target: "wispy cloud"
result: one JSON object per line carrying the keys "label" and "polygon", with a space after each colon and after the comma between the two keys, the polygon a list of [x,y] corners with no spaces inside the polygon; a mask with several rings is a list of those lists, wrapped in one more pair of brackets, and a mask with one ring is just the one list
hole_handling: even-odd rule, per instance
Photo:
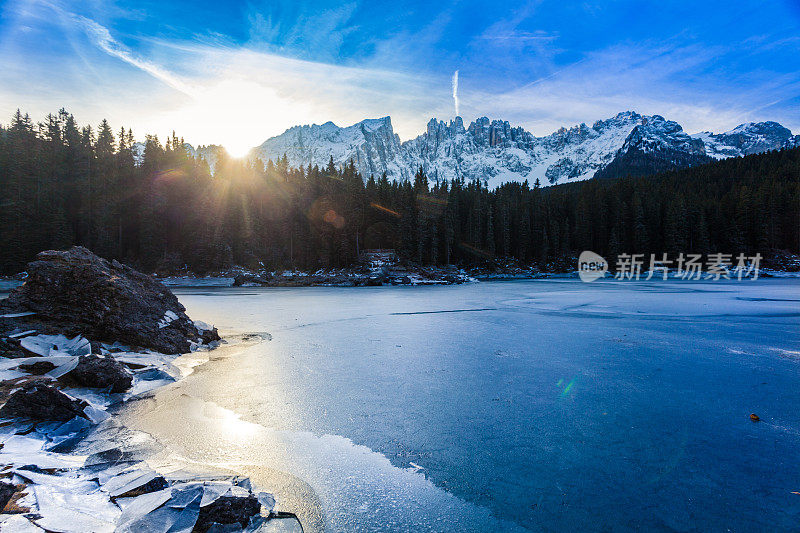
{"label": "wispy cloud", "polygon": [[[114,111],[117,116],[129,117],[127,124],[147,132],[168,132],[173,128],[184,134],[189,141],[202,144],[220,143],[240,152],[297,123],[320,123],[330,120],[346,125],[371,117],[391,115],[396,129],[401,136],[410,137],[418,133],[418,117],[423,113],[440,114],[450,107],[446,81],[437,82],[422,75],[413,75],[375,68],[352,67],[295,59],[246,47],[226,45],[212,42],[163,41],[154,43],[167,63],[182,65],[180,75],[161,64],[135,53],[114,37],[109,29],[93,20],[67,12],[65,20],[82,30],[88,38],[88,44],[108,57],[119,60],[157,80],[180,95],[162,94],[145,108],[133,109],[125,103],[117,103]],[[109,85],[125,84],[125,80],[110,79]],[[442,92],[431,90],[439,82]],[[95,65],[103,62],[103,58],[95,58]]]}
{"label": "wispy cloud", "polygon": [[[248,15],[249,29],[249,45],[254,46],[263,46],[272,51],[285,53],[309,59],[312,52],[315,60],[334,60],[340,56],[340,52],[345,40],[357,30],[357,24],[353,19],[357,6],[356,2],[343,3],[328,9],[304,9],[302,2],[270,2],[256,7],[252,6]],[[291,10],[292,17],[279,17],[281,10]],[[296,50],[307,50],[308,54],[298,54]],[[286,23],[287,18],[291,20],[291,24]]]}
{"label": "wispy cloud", "polygon": [[139,57],[122,44],[113,38],[107,28],[85,17],[69,13],[70,18],[86,32],[93,44],[108,54],[118,58],[135,67],[149,74],[173,88],[189,96],[195,96],[192,88],[167,70],[151,62]]}
{"label": "wispy cloud", "polygon": [[492,26],[478,38],[485,40],[508,42],[531,43],[552,43],[558,38],[557,34],[549,33],[543,30],[529,31],[525,31],[514,29],[502,29],[496,26]]}

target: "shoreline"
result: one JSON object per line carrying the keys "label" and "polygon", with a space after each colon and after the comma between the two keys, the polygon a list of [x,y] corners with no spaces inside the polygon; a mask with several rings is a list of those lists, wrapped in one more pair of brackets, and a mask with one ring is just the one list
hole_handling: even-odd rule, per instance
{"label": "shoreline", "polygon": [[[80,531],[134,531],[153,520],[172,519],[156,516],[163,507],[140,511],[134,501],[145,500],[162,493],[167,499],[176,493],[205,494],[213,486],[222,495],[256,495],[265,513],[243,530],[254,531],[264,521],[279,520],[293,515],[279,512],[272,494],[258,491],[259,483],[252,487],[249,479],[232,470],[209,464],[198,464],[158,461],[168,447],[150,434],[124,424],[125,414],[131,407],[179,384],[199,367],[221,354],[228,358],[262,340],[255,336],[242,335],[224,339],[212,346],[195,345],[190,353],[168,355],[151,352],[113,352],[114,357],[130,367],[134,377],[133,386],[127,393],[119,394],[63,384],[49,376],[26,375],[15,368],[33,362],[64,359],[78,355],[52,356],[32,355],[28,357],[1,360],[0,371],[4,395],[8,395],[30,382],[45,382],[73,400],[86,402],[86,418],[77,417],[65,423],[7,418],[0,421],[0,464],[4,465],[2,477],[4,490],[14,490],[0,515],[0,528],[31,528],[35,530]],[[277,531],[297,531],[287,523],[277,525]],[[103,351],[118,350],[118,345],[103,344]],[[86,346],[66,339],[65,346]]]}
{"label": "shoreline", "polygon": [[[156,470],[194,470],[246,477],[259,489],[267,491],[276,498],[275,512],[295,515],[304,533],[321,533],[325,531],[325,516],[319,498],[310,485],[289,472],[270,467],[267,461],[242,460],[241,449],[246,443],[239,437],[251,438],[258,430],[257,424],[243,420],[239,414],[191,393],[192,379],[209,370],[212,363],[234,358],[248,349],[271,339],[268,334],[226,333],[222,338],[226,342],[213,350],[179,355],[173,363],[183,372],[181,378],[133,401],[119,405],[114,414],[127,429],[146,434],[160,445],[160,449],[146,460]],[[192,451],[194,447],[202,450],[214,443],[225,444],[226,461],[207,461]],[[189,437],[198,428],[202,428],[203,442],[182,438]],[[198,353],[206,353],[206,357],[197,357]]]}
{"label": "shoreline", "polygon": [[[229,272],[216,273],[207,275],[186,274],[182,275],[162,275],[152,274],[153,278],[169,288],[213,288],[236,287],[250,288],[255,287],[278,288],[327,287],[409,286],[438,286],[471,283],[506,281],[560,280],[575,280],[579,278],[577,271],[520,273],[516,272],[473,273],[467,274],[462,271],[462,278],[457,281],[440,280],[428,278],[412,278],[395,283],[370,284],[363,275],[354,271],[341,272],[334,274],[327,273],[323,275],[301,271],[286,271],[280,275],[274,276],[268,280],[260,278],[258,274],[247,274],[254,278],[237,284],[237,277]],[[778,270],[764,268],[759,271],[759,279],[800,278],[800,271]],[[0,299],[25,282],[21,276],[0,277]],[[662,281],[660,272],[650,280],[646,280],[647,272],[642,272],[640,279],[623,281]],[[685,281],[672,270],[669,276],[669,281]],[[612,273],[607,273],[604,281],[614,281]]]}

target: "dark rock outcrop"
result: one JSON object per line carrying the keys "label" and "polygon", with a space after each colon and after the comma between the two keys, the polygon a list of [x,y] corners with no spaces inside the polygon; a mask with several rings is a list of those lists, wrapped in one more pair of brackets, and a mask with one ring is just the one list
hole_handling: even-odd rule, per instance
{"label": "dark rock outcrop", "polygon": [[209,344],[221,340],[218,331],[216,327],[212,327],[211,329],[207,330],[200,330],[200,339],[203,344]]}
{"label": "dark rock outcrop", "polygon": [[4,481],[0,481],[0,512],[4,509],[13,495],[18,491],[18,487],[10,483]]}
{"label": "dark rock outcrop", "polygon": [[89,405],[84,401],[71,398],[52,385],[41,381],[28,384],[12,394],[0,410],[0,418],[27,418],[37,420],[60,421],[68,421],[77,416],[87,418],[83,410]]}
{"label": "dark rock outcrop", "polygon": [[10,339],[0,338],[0,356],[8,358],[20,358],[27,357],[29,356],[20,349],[18,341],[12,342]]}
{"label": "dark rock outcrop", "polygon": [[365,286],[380,286],[384,284],[387,280],[387,276],[383,273],[370,276],[366,279]]}
{"label": "dark rock outcrop", "polygon": [[43,360],[30,363],[21,364],[18,368],[19,370],[27,372],[33,375],[42,375],[54,369],[56,365],[50,361]]}
{"label": "dark rock outcrop", "polygon": [[201,533],[205,533],[214,524],[230,525],[238,524],[244,529],[249,523],[251,518],[259,514],[261,509],[261,505],[255,496],[251,495],[246,497],[226,496],[220,497],[210,504],[200,508],[200,512],[192,532]]}
{"label": "dark rock outcrop", "polygon": [[268,277],[246,273],[240,273],[235,275],[232,286],[236,287],[249,286],[255,286],[264,285],[269,283]]}
{"label": "dark rock outcrop", "polygon": [[121,363],[109,357],[101,357],[94,355],[80,357],[76,368],[67,373],[64,377],[86,387],[105,389],[110,388],[112,393],[120,393],[129,389],[132,385],[133,377],[129,370]]}
{"label": "dark rock outcrop", "polygon": [[74,247],[66,251],[43,251],[27,267],[28,277],[24,285],[12,291],[6,301],[0,303],[0,310],[8,312],[35,311],[35,319],[47,325],[56,326],[60,332],[70,335],[80,334],[93,340],[114,341],[171,354],[189,352],[189,342],[198,339],[200,333],[185,313],[185,309],[168,289],[158,281],[116,261],[103,260],[84,247]]}

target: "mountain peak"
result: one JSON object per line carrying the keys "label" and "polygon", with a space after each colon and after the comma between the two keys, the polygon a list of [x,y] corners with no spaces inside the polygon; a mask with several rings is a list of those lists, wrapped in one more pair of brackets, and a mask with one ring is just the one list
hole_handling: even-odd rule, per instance
{"label": "mountain peak", "polygon": [[729,131],[719,134],[708,132],[703,132],[695,136],[703,141],[708,155],[717,159],[729,157],[735,157],[779,149],[787,145],[792,137],[792,132],[777,122],[771,121],[763,122],[749,122],[741,124]]}
{"label": "mountain peak", "polygon": [[372,119],[366,119],[354,125],[357,126],[361,126],[365,128],[370,131],[374,131],[381,128],[385,128],[392,129],[392,125],[390,116],[384,116],[384,117]]}
{"label": "mountain peak", "polygon": [[789,130],[778,123],[773,121],[765,121],[763,122],[747,122],[739,125],[735,128],[727,133],[732,134],[756,132],[770,132],[779,133],[787,132],[791,134],[790,130]]}

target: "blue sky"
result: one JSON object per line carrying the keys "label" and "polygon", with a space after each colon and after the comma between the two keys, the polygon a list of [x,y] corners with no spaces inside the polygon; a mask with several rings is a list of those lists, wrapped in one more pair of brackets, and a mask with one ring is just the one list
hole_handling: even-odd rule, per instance
{"label": "blue sky", "polygon": [[562,126],[598,120],[628,109],[677,120],[688,132],[728,130],[745,121],[776,120],[800,134],[800,1],[739,2],[561,1],[518,2],[490,1],[401,2],[355,1],[349,3],[285,1],[253,2],[160,1],[135,2],[10,0],[2,3],[0,25],[0,115],[5,123],[18,106],[38,120],[63,105],[81,121],[95,123],[105,117],[115,126],[132,126],[138,138],[147,133],[166,134],[173,128],[192,143],[222,143],[238,153],[295,124],[331,121],[344,126],[365,118],[389,115],[403,140],[421,133],[430,117],[448,119],[455,115],[452,82],[453,72],[459,70],[458,109],[466,122],[480,116],[506,119],[543,136]]}

